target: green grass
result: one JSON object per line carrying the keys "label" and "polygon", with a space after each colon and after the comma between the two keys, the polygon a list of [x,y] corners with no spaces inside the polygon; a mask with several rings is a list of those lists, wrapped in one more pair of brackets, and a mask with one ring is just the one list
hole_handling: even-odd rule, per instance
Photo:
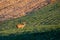
{"label": "green grass", "polygon": [[[12,35],[12,39],[11,40],[15,40],[15,38],[14,37],[16,37],[16,40],[19,40],[20,39],[20,40],[24,40],[24,38],[29,38],[28,35],[32,35],[29,37],[32,38],[31,40],[34,40],[33,35],[34,35],[34,33],[40,33],[40,34],[43,33],[43,37],[44,35],[46,36],[47,35],[47,37],[46,38],[48,38],[48,39],[45,39],[45,40],[52,40],[52,39],[49,39],[50,38],[51,33],[53,33],[54,34],[56,32],[56,35],[57,33],[60,33],[59,31],[60,31],[59,29],[60,29],[60,3],[54,3],[54,4],[50,4],[36,11],[33,11],[27,14],[29,14],[20,18],[17,18],[17,19],[11,19],[11,20],[8,20],[1,23],[0,23],[0,36],[2,36],[0,38],[2,37],[3,39],[4,40],[5,37],[6,37],[6,40],[7,40],[8,37],[10,39],[11,38],[10,35]],[[18,29],[16,27],[16,25],[23,22],[26,22],[26,26],[24,27],[24,29]],[[44,40],[43,38],[42,35],[40,37],[42,37],[42,39],[41,40]],[[17,35],[22,35],[22,37]],[[23,36],[24,34],[26,37]],[[50,31],[52,31],[50,34]],[[48,38],[48,35],[49,35],[49,38]],[[27,40],[30,40],[30,39],[27,39]],[[47,33],[45,33],[46,31]],[[38,38],[36,40],[38,40]],[[57,38],[56,40],[58,40]],[[13,35],[16,35],[16,36]],[[36,36],[39,37],[39,36]],[[53,30],[55,30],[53,31]],[[27,34],[29,34],[27,35]],[[47,34],[49,34],[47,35]],[[17,37],[19,37],[17,38]],[[57,30],[57,31],[56,31]],[[55,32],[54,31],[55,31]],[[44,34],[45,33],[45,34]],[[38,34],[37,34],[38,35]],[[45,35],[46,34],[46,35]],[[20,38],[21,37],[21,38]],[[39,39],[40,40],[40,39]]]}

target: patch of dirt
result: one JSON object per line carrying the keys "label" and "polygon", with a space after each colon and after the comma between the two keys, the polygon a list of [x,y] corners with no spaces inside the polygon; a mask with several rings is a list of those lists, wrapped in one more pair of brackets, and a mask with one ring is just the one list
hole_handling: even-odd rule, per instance
{"label": "patch of dirt", "polygon": [[43,7],[49,4],[50,1],[46,0],[1,0],[0,3],[0,21],[3,21],[9,19],[21,17],[26,15],[27,12],[30,12],[35,9]]}

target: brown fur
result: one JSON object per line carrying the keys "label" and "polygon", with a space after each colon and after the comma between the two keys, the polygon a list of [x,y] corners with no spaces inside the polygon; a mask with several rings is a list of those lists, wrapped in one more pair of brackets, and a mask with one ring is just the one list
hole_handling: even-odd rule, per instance
{"label": "brown fur", "polygon": [[15,27],[19,28],[23,28],[22,29],[26,26],[26,23],[24,21],[23,24],[19,24]]}

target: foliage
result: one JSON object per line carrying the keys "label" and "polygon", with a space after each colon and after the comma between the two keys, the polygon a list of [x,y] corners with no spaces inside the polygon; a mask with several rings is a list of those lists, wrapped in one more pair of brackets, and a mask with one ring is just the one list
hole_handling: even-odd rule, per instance
{"label": "foliage", "polygon": [[[23,40],[24,40],[24,38],[27,38],[27,40],[28,40],[29,37],[30,36],[30,38],[32,38],[31,40],[34,40],[34,38],[33,38],[34,36],[33,37],[34,33],[40,33],[41,36],[40,37],[44,38],[45,37],[48,38],[49,35],[50,39],[45,39],[45,40],[53,40],[54,35],[52,38],[50,36],[51,34],[49,31],[55,30],[56,32],[60,33],[60,32],[56,31],[57,29],[60,29],[60,25],[59,25],[60,24],[60,18],[59,17],[60,17],[60,3],[54,3],[54,4],[50,4],[40,9],[37,10],[37,11],[32,11],[33,12],[27,13],[28,15],[22,17],[21,18],[13,19],[12,20],[8,20],[1,23],[0,23],[0,36],[2,36],[0,38],[2,37],[4,38],[3,36],[7,36],[7,37],[9,39],[10,37],[9,35],[12,35],[13,36],[12,38],[12,40],[15,40],[14,36],[16,37],[16,40],[19,39],[19,37],[21,37],[20,35],[22,34],[23,35],[26,33],[25,37],[23,38],[23,36],[22,36]],[[27,25],[24,27],[24,29],[18,29],[16,27],[16,25],[23,22],[26,22]],[[37,38],[36,40],[38,40],[38,38],[39,36],[38,36],[39,34],[37,34],[37,37],[36,37]],[[44,34],[44,32],[48,32],[48,33],[46,33],[46,35]],[[52,34],[56,33],[53,31]],[[19,35],[19,36],[15,36],[15,35]],[[41,40],[44,40],[44,39],[41,39]],[[32,35],[30,35],[31,33]],[[56,40],[58,40],[57,38]],[[41,34],[42,33],[42,35]],[[43,35],[43,37],[42,36]],[[29,34],[28,34],[29,33]],[[33,34],[32,33],[33,33]],[[48,35],[47,35],[48,34]],[[14,35],[14,36],[13,35]],[[28,36],[29,35],[29,36]],[[45,35],[45,36],[44,35]],[[47,35],[47,36],[46,36]],[[3,39],[4,40],[4,39]],[[22,39],[21,40],[22,40]]]}

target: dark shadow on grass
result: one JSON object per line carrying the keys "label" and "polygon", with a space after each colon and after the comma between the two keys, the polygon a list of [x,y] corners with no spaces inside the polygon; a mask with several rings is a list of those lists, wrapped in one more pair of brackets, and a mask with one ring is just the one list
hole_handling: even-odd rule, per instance
{"label": "dark shadow on grass", "polygon": [[0,40],[60,40],[60,30],[53,30],[48,32],[43,32],[39,33],[41,32],[31,33],[24,33],[19,35],[17,34],[12,34],[8,36],[0,36]]}

